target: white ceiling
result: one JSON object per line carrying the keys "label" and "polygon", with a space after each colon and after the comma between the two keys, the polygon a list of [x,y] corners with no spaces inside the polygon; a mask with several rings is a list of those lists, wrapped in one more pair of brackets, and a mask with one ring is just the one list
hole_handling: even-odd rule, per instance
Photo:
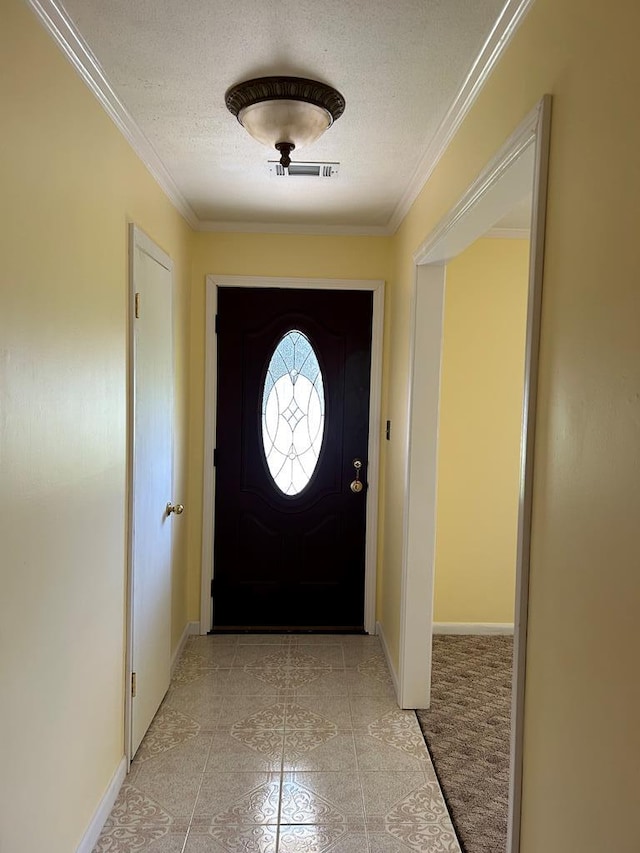
{"label": "white ceiling", "polygon": [[[270,0],[182,0],[65,0],[65,10],[99,62],[109,83],[161,160],[177,188],[204,227],[243,227],[252,223],[317,228],[342,226],[372,231],[388,228],[447,114],[491,32],[506,0]],[[230,85],[253,76],[284,74],[314,77],[338,88],[346,98],[346,112],[315,145],[294,153],[293,159],[340,161],[340,174],[336,179],[270,178],[266,163],[278,155],[251,139],[224,106],[224,93]]]}

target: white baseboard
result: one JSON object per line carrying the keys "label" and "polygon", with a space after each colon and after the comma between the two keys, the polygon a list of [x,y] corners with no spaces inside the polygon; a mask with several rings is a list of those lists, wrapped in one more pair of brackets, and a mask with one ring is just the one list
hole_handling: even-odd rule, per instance
{"label": "white baseboard", "polygon": [[182,653],[185,645],[189,636],[200,634],[200,622],[194,621],[186,623],[186,624],[178,644],[172,655],[170,672],[172,676]]}
{"label": "white baseboard", "polygon": [[513,635],[514,631],[514,623],[477,623],[455,622],[433,622],[433,634],[440,634],[463,635]]}
{"label": "white baseboard", "polygon": [[390,673],[392,679],[397,701],[399,702],[400,698],[399,679],[392,660],[382,624],[378,620],[376,623],[376,634],[380,639],[383,650]]}
{"label": "white baseboard", "polygon": [[127,758],[123,756],[94,814],[90,823],[77,848],[76,853],[92,853],[96,843],[115,802],[127,772]]}

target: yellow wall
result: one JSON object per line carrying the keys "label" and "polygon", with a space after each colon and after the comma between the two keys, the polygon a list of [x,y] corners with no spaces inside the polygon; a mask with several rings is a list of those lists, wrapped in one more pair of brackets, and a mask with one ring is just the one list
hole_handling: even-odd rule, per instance
{"label": "yellow wall", "polygon": [[[190,231],[24,2],[3,0],[0,33],[0,470],[3,498],[0,519],[0,848],[7,853],[70,853],[74,851],[123,754],[126,460],[127,223],[136,222],[174,258],[176,269],[176,356],[178,413],[176,427],[176,500],[186,492],[186,460]],[[173,643],[186,624],[185,532],[177,538],[174,565]]]}
{"label": "yellow wall", "polygon": [[[199,233],[194,236],[193,273],[191,303],[191,422],[189,504],[189,613],[192,620],[199,620],[202,534],[202,481],[204,434],[205,279],[208,274],[312,278],[362,279],[385,280],[387,297],[390,289],[391,257],[391,239],[380,237],[318,236],[236,233]],[[385,404],[383,399],[382,416],[384,421]]]}
{"label": "yellow wall", "polygon": [[513,623],[519,490],[520,450],[528,280],[529,241],[520,239],[480,239],[447,265],[446,276],[438,448],[437,520],[434,613],[435,622]]}
{"label": "yellow wall", "polygon": [[640,834],[640,812],[637,807],[640,754],[637,606],[640,599],[640,449],[640,289],[638,285],[637,224],[640,219],[640,118],[633,106],[640,79],[637,54],[640,8],[635,0],[587,4],[574,0],[537,0],[396,235],[390,326],[389,416],[395,420],[395,437],[386,454],[385,542],[382,619],[391,650],[397,660],[408,359],[407,325],[413,281],[412,253],[546,91],[554,95],[536,444],[525,721],[522,853],[599,853],[603,850],[636,851]]}
{"label": "yellow wall", "polygon": [[[176,499],[189,494],[189,616],[196,619],[202,443],[204,276],[207,272],[384,278],[388,281],[383,416],[393,419],[393,440],[384,446],[383,569],[379,584],[379,612],[392,653],[397,661],[409,354],[409,326],[414,250],[545,91],[554,95],[537,434],[526,707],[522,853],[635,852],[640,831],[637,801],[638,733],[637,624],[639,545],[640,310],[635,233],[640,211],[640,118],[632,106],[640,78],[636,46],[640,9],[634,0],[587,4],[574,0],[537,0],[394,239],[314,238],[257,235],[196,235],[191,276],[190,233],[51,41],[20,0],[4,0],[0,33],[1,150],[0,463],[4,494],[2,524],[0,846],[11,853],[73,851],[122,753],[124,577],[127,219],[135,219],[176,260],[179,395]],[[184,621],[184,538],[177,543],[174,643]],[[186,484],[186,405],[190,389],[190,482]]]}

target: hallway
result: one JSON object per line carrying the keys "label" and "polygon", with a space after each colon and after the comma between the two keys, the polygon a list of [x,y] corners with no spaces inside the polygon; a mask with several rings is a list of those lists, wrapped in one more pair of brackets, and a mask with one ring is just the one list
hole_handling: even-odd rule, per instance
{"label": "hallway", "polygon": [[140,748],[94,853],[359,853],[456,853],[460,851],[414,712],[399,710],[380,643],[377,637],[320,635],[190,637],[167,695]]}

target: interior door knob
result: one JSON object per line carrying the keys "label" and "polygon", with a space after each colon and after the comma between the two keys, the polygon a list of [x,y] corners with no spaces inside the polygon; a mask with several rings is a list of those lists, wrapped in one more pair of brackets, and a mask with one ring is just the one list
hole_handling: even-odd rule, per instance
{"label": "interior door knob", "polygon": [[167,515],[174,513],[178,515],[182,514],[184,510],[184,506],[181,504],[173,504],[168,502],[166,506],[166,511]]}

